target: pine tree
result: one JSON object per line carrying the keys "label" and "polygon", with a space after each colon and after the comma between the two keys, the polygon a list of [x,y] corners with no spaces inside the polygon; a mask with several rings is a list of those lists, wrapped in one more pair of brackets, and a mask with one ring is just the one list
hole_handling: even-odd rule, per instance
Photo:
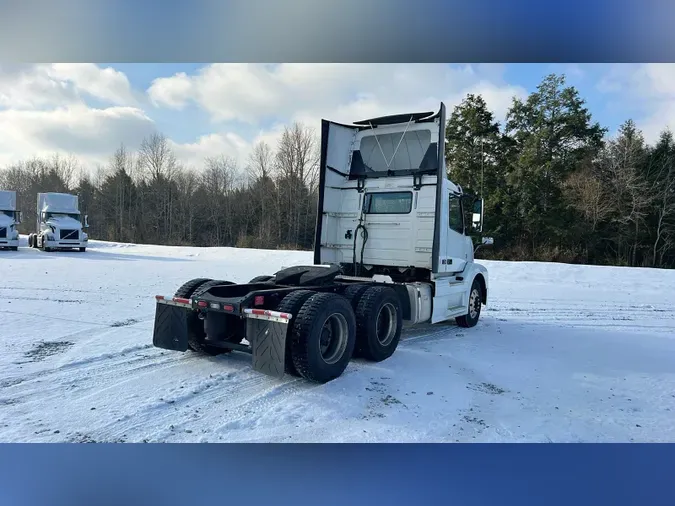
{"label": "pine tree", "polygon": [[549,75],[525,101],[514,99],[513,104],[507,115],[506,129],[514,143],[508,178],[510,189],[510,209],[513,213],[513,219],[519,220],[522,226],[522,238],[528,240],[530,247],[534,250],[546,245],[557,247],[564,246],[571,233],[569,226],[571,217],[563,196],[563,182],[573,173],[591,161],[601,147],[605,130],[597,123],[591,123],[591,115],[575,87],[565,87],[565,76]]}

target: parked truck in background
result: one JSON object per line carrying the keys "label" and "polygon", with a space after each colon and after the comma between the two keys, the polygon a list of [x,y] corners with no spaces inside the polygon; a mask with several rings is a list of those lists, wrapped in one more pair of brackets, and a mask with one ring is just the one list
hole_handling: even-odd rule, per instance
{"label": "parked truck in background", "polygon": [[188,280],[171,296],[157,296],[153,345],[166,349],[216,355],[236,350],[252,353],[253,369],[274,376],[290,374],[321,383],[340,377],[353,356],[378,363],[390,357],[397,348],[403,324],[437,323],[453,319],[462,327],[474,327],[488,298],[488,274],[485,267],[475,262],[473,236],[481,236],[483,219],[483,200],[463,192],[460,186],[448,180],[445,163],[445,105],[437,112],[401,114],[362,121],[349,125],[322,120],[319,193],[313,265],[286,268],[274,274],[261,275],[244,284],[206,278]]}
{"label": "parked truck in background", "polygon": [[77,249],[82,252],[86,251],[88,237],[84,230],[88,225],[88,215],[81,216],[78,199],[76,195],[61,193],[37,193],[36,232],[29,235],[29,247],[41,249],[45,251],[51,251],[63,249]]}
{"label": "parked truck in background", "polygon": [[19,242],[19,232],[17,227],[21,222],[21,213],[17,209],[16,191],[0,190],[0,249],[9,249],[14,251],[18,250]]}

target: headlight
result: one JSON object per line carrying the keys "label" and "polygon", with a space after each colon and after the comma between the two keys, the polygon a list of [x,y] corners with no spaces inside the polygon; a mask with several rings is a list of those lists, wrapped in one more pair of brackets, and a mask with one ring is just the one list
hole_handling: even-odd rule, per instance
{"label": "headlight", "polygon": [[18,230],[14,230],[13,233],[13,240],[15,240],[19,239],[19,234]]}
{"label": "headlight", "polygon": [[83,232],[82,235],[83,240],[86,241],[88,240],[88,236],[87,234]]}

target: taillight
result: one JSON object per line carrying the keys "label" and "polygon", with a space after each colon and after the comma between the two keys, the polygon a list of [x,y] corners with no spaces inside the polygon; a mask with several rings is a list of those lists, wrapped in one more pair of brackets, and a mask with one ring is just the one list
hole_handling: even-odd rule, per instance
{"label": "taillight", "polygon": [[208,305],[209,304],[205,301],[198,301],[197,304],[200,307],[207,307]]}
{"label": "taillight", "polygon": [[231,305],[223,305],[223,310],[231,312],[234,311],[234,307]]}
{"label": "taillight", "polygon": [[254,305],[259,306],[263,305],[264,303],[264,296],[260,295],[259,296],[255,296],[254,301]]}

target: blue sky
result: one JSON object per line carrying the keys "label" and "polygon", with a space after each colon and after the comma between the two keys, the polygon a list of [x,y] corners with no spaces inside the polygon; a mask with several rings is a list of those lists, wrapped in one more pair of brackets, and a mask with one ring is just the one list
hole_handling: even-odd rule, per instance
{"label": "blue sky", "polygon": [[384,114],[436,109],[441,100],[451,109],[468,93],[480,93],[499,120],[504,118],[513,96],[526,97],[548,73],[566,74],[568,82],[579,90],[596,121],[613,132],[628,118],[634,119],[651,142],[664,127],[675,127],[675,66],[668,64],[299,64],[268,65],[254,64],[142,64],[101,63],[85,64],[0,65],[0,167],[34,156],[46,156],[56,153],[71,154],[88,167],[104,165],[121,142],[134,150],[144,137],[157,130],[168,137],[179,160],[186,165],[198,167],[206,156],[226,155],[244,166],[252,146],[261,140],[274,146],[284,126],[297,120],[317,130],[321,118],[348,122]]}

